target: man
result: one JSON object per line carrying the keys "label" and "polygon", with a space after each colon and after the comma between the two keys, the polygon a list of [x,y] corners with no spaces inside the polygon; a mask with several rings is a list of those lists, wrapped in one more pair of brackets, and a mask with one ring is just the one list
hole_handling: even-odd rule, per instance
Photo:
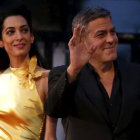
{"label": "man", "polygon": [[140,66],[135,64],[122,64],[115,61],[117,57],[118,38],[117,37],[114,26],[112,22],[110,12],[104,8],[98,7],[92,7],[87,9],[83,10],[77,14],[73,21],[72,28],[73,26],[73,35],[69,42],[70,58],[70,63],[68,67],[63,66],[57,67],[51,70],[49,77],[49,94],[48,99],[45,105],[46,107],[46,111],[49,116],[58,118],[62,116],[62,121],[66,135],[66,140],[135,140],[136,134],[139,117],[139,107],[140,85]]}

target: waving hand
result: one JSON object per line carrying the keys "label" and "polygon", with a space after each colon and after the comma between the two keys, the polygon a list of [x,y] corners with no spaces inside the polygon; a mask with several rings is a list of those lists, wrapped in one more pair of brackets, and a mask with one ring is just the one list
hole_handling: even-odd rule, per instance
{"label": "waving hand", "polygon": [[67,71],[69,75],[69,81],[70,83],[75,80],[82,67],[91,59],[91,57],[96,49],[97,47],[94,45],[89,47],[87,44],[87,42],[85,36],[85,26],[82,27],[78,24],[76,28],[74,28],[73,35],[71,39],[70,40],[68,46],[69,44],[70,56],[70,64],[67,70]]}

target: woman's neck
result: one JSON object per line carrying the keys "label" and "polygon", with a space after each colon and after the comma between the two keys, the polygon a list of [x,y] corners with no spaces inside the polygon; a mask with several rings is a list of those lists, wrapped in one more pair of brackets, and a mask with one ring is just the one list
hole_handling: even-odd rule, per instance
{"label": "woman's neck", "polygon": [[9,55],[10,61],[10,66],[13,68],[18,68],[22,67],[26,64],[29,59],[29,55],[25,55],[27,56],[24,56],[20,57],[22,56],[18,57],[10,57]]}

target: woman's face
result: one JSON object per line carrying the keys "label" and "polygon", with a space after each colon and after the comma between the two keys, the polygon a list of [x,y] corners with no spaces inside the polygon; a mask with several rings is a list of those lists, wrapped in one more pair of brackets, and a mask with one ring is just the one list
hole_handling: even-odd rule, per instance
{"label": "woman's face", "polygon": [[25,18],[19,15],[15,16],[10,16],[6,18],[3,24],[2,36],[2,40],[0,41],[0,45],[4,47],[10,58],[11,57],[20,57],[25,56],[29,54],[30,46],[31,48],[31,43],[33,42],[34,38],[35,37],[31,34],[30,29],[27,22]]}

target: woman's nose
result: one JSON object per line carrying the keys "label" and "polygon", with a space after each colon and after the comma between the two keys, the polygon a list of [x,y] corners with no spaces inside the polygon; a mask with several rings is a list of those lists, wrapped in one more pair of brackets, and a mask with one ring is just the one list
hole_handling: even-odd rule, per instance
{"label": "woman's nose", "polygon": [[17,32],[17,35],[16,36],[18,41],[22,40],[23,38],[22,34],[20,33],[22,32]]}

